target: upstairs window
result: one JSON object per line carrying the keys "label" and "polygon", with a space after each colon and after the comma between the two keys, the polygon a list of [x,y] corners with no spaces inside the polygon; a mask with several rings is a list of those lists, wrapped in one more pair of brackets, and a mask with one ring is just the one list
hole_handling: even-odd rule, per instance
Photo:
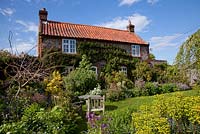
{"label": "upstairs window", "polygon": [[62,42],[62,50],[64,53],[68,53],[75,54],[76,52],[76,40],[72,39],[63,39]]}
{"label": "upstairs window", "polygon": [[132,45],[132,56],[139,57],[140,57],[140,46],[138,45]]}

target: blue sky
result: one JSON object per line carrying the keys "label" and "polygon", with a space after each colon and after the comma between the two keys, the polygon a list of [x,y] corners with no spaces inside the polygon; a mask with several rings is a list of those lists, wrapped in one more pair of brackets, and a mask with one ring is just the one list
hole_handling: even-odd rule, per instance
{"label": "blue sky", "polygon": [[31,54],[36,54],[38,23],[38,10],[44,7],[48,10],[48,19],[52,20],[68,22],[82,24],[95,25],[121,29],[126,29],[129,18],[134,25],[135,23],[136,33],[146,41],[150,43],[151,52],[155,55],[157,59],[162,59],[167,60],[169,64],[173,63],[175,57],[180,45],[186,40],[188,36],[197,31],[200,27],[200,19],[199,15],[200,11],[200,0],[0,0],[0,49],[4,49],[9,50],[9,43],[8,39],[10,31],[12,45],[14,53],[28,52]]}

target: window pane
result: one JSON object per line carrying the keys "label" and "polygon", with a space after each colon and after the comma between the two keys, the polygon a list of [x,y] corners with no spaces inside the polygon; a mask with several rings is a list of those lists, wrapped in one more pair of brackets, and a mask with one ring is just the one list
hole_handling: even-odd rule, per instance
{"label": "window pane", "polygon": [[68,52],[69,51],[68,46],[69,45],[63,45],[64,49],[64,52]]}
{"label": "window pane", "polygon": [[66,39],[62,42],[67,43],[68,43],[68,40]]}
{"label": "window pane", "polygon": [[76,40],[70,39],[63,39],[62,48],[63,48],[63,52],[68,53],[76,53]]}
{"label": "window pane", "polygon": [[140,46],[138,45],[132,45],[132,55],[135,56],[140,56]]}

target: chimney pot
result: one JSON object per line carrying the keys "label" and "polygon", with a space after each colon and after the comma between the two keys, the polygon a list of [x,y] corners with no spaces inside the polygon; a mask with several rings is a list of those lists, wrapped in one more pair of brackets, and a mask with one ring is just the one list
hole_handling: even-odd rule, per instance
{"label": "chimney pot", "polygon": [[46,11],[46,8],[41,8],[43,9],[39,10],[39,17],[40,21],[47,21],[48,11]]}
{"label": "chimney pot", "polygon": [[127,30],[130,32],[134,33],[135,32],[134,27],[135,29],[135,25],[131,24],[131,21],[129,19],[129,25],[127,26]]}

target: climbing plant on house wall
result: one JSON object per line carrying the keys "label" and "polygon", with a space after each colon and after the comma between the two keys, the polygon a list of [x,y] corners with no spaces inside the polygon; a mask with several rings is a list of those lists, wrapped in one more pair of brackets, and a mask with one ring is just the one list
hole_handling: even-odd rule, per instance
{"label": "climbing plant on house wall", "polygon": [[[134,58],[123,49],[112,45],[103,45],[99,43],[83,42],[79,44],[78,49],[78,53],[82,54],[81,55],[85,54],[86,55],[90,58],[91,62],[94,63],[101,61],[105,61],[106,62],[106,66],[104,67],[102,71],[105,73],[109,73],[110,74],[114,71],[119,71],[121,65],[126,66],[128,70],[134,69],[135,67],[135,63],[139,60],[135,58]],[[128,77],[130,77],[132,76],[131,71],[128,71]]]}

